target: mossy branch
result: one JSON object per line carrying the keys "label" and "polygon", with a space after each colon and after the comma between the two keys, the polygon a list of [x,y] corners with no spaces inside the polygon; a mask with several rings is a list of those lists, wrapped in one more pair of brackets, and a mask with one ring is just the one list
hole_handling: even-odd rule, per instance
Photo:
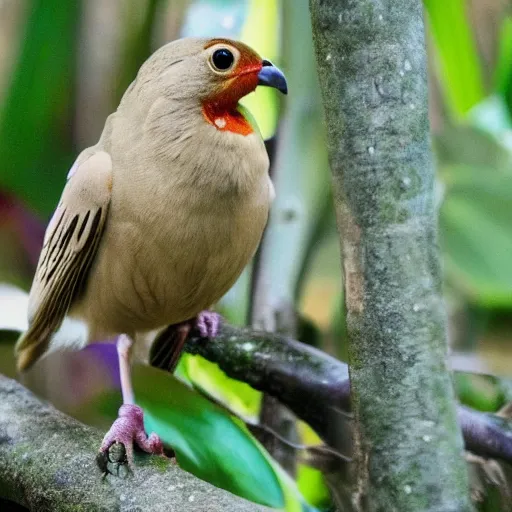
{"label": "mossy branch", "polygon": [[270,509],[243,500],[196,478],[182,470],[169,459],[143,455],[137,458],[134,474],[125,479],[108,476],[103,479],[95,461],[102,434],[96,430],[85,426],[61,413],[38,399],[18,383],[0,375],[0,497],[37,512],[94,511],[166,511],[223,512],[227,510],[237,512],[262,512]]}
{"label": "mossy branch", "polygon": [[[350,408],[350,383],[347,365],[324,352],[285,336],[225,325],[214,340],[206,340],[192,335],[184,348],[188,353],[197,354],[218,365],[226,374],[274,397],[289,408],[300,418],[312,426],[328,445],[338,450],[346,448],[350,443],[350,430],[346,429],[349,439],[341,439],[336,426],[346,422]],[[467,449],[478,455],[500,459],[512,463],[512,421],[458,405],[457,414]]]}

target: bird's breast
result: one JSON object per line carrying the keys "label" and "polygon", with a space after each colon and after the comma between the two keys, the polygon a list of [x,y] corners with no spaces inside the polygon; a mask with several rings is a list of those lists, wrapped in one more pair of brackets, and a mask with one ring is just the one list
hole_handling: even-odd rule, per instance
{"label": "bird's breast", "polygon": [[110,151],[113,156],[113,181],[112,198],[106,228],[90,278],[86,296],[83,302],[89,322],[97,325],[97,333],[130,333],[157,328],[191,318],[220,299],[234,283],[257,249],[267,218],[273,190],[268,174],[268,158],[262,140],[255,134],[244,136],[218,131],[201,117],[201,122],[191,131],[182,127],[174,132],[146,128],[143,132],[121,130],[125,125],[113,125]]}
{"label": "bird's breast", "polygon": [[129,332],[149,330],[188,319],[217,302],[232,286],[257,249],[267,220],[271,193],[271,181],[267,177],[252,195],[238,198],[216,198],[205,191],[194,191],[195,199],[187,201],[185,193],[167,196],[165,200],[157,194],[146,196],[140,192],[129,202],[123,200],[121,205],[113,201],[109,222],[99,256],[99,264],[94,267],[92,300],[94,315],[104,327],[101,332]]}

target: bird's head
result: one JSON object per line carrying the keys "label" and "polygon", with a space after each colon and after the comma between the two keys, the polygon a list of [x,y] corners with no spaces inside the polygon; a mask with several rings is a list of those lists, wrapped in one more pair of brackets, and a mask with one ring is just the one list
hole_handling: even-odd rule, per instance
{"label": "bird's head", "polygon": [[258,85],[276,88],[283,93],[287,94],[287,84],[284,74],[269,61],[264,59],[248,46],[241,42],[222,38],[209,39],[193,38],[185,38],[170,43],[158,50],[142,67],[137,78],[139,92],[145,88],[157,91],[157,95],[162,95],[185,103],[192,108],[199,106],[206,121],[210,123],[220,130],[226,130],[246,135],[253,130],[238,109],[239,100],[256,89]]}

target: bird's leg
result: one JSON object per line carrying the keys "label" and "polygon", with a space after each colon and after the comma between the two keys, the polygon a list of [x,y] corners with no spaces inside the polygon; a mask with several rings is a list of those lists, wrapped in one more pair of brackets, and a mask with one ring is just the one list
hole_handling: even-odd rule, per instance
{"label": "bird's leg", "polygon": [[133,340],[129,337],[125,335],[121,335],[116,344],[118,355],[119,368],[123,403],[133,405],[135,402],[133,388],[131,381],[131,357],[133,346]]}
{"label": "bird's leg", "polygon": [[131,379],[131,366],[130,364],[133,341],[131,338],[125,335],[121,335],[118,340],[117,345],[123,401],[123,405],[120,407],[117,418],[110,429],[104,437],[100,450],[101,453],[106,455],[110,447],[115,443],[122,443],[125,447],[128,464],[131,467],[133,463],[133,447],[134,443],[145,452],[163,455],[163,446],[159,437],[154,432],[148,437],[144,430],[143,415],[143,411],[139,406],[135,405],[134,394]]}
{"label": "bird's leg", "polygon": [[214,338],[218,333],[221,322],[221,317],[216,313],[207,310],[201,312],[195,318],[176,324],[171,324],[158,335],[151,347],[149,359],[151,366],[173,373],[179,361],[183,348],[192,329],[196,329],[202,338]]}

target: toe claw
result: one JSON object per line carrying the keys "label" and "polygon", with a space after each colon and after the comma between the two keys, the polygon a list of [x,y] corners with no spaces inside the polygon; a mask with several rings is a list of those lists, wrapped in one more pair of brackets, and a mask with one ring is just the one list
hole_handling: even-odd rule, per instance
{"label": "toe claw", "polygon": [[146,452],[154,454],[163,455],[163,445],[159,437],[154,432],[148,437],[144,429],[143,418],[143,411],[139,406],[128,404],[123,404],[119,410],[118,417],[104,438],[100,448],[100,453],[97,458],[97,462],[101,470],[105,473],[112,472],[107,468],[111,463],[117,466],[128,465],[129,469],[133,467],[133,449],[134,443],[139,447]]}

